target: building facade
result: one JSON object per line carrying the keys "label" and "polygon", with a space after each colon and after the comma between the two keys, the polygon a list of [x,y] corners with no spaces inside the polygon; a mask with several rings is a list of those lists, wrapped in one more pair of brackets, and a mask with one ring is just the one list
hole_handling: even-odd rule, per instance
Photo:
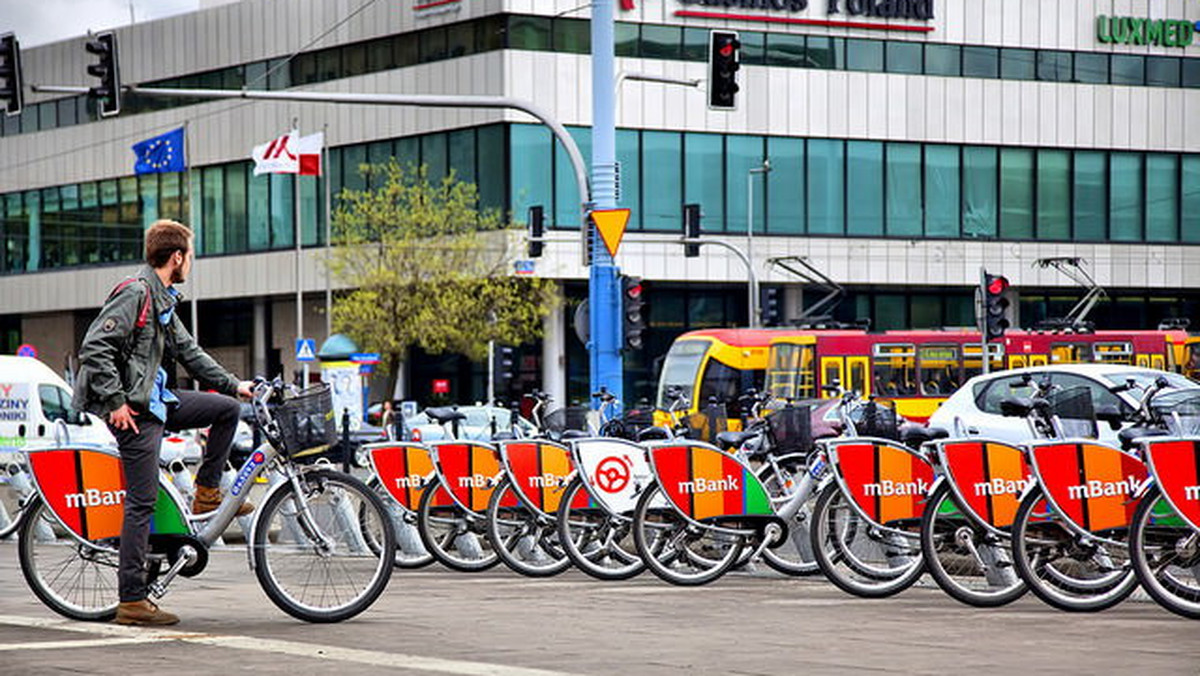
{"label": "building facade", "polygon": [[[753,229],[752,262],[763,285],[781,289],[788,316],[815,292],[768,261],[799,255],[849,290],[838,319],[869,318],[876,329],[973,325],[973,289],[982,268],[1007,275],[1019,291],[1022,324],[1064,312],[1081,292],[1068,277],[1033,262],[1046,257],[1077,256],[1110,296],[1092,315],[1100,327],[1151,328],[1166,317],[1200,320],[1200,5],[1188,0],[618,0],[616,33],[619,200],[633,215],[616,263],[646,281],[650,327],[646,349],[626,357],[628,402],[650,395],[654,366],[675,335],[689,328],[743,324],[747,321],[746,270],[736,257],[710,246],[686,259],[678,242],[683,204],[701,204],[704,234],[744,248]],[[581,200],[566,154],[534,119],[517,111],[125,97],[121,115],[101,120],[85,95],[31,94],[22,113],[0,125],[0,352],[30,342],[52,366],[65,364],[104,295],[139,260],[142,229],[159,217],[179,218],[197,229],[200,263],[186,293],[198,300],[191,317],[203,345],[243,374],[295,371],[296,285],[304,288],[304,334],[325,338],[325,195],[366,185],[357,167],[394,157],[477,183],[482,202],[523,220],[528,206],[543,205],[554,228],[578,234]],[[176,17],[118,28],[122,80],[144,86],[347,92],[505,95],[535,102],[559,118],[588,157],[591,109],[589,9],[572,0],[420,0],[362,5],[344,0],[243,0]],[[587,397],[586,357],[570,327],[571,303],[547,322],[544,341],[519,349],[520,387],[538,383],[565,398]],[[295,122],[303,134],[324,130],[330,148],[325,177],[252,176],[249,149],[287,132]],[[736,30],[742,46],[736,110],[711,110],[705,89],[711,29]],[[88,59],[81,38],[28,49],[22,54],[26,83],[84,84]],[[407,374],[408,397],[424,399],[433,379],[451,378],[459,401],[483,398],[484,366],[418,354]],[[134,175],[131,144],[182,125],[186,129],[187,172]],[[577,237],[556,233],[533,273],[559,280],[569,300],[587,296]],[[299,194],[301,265],[295,265],[295,197]],[[632,74],[698,82],[698,86],[641,81]]]}

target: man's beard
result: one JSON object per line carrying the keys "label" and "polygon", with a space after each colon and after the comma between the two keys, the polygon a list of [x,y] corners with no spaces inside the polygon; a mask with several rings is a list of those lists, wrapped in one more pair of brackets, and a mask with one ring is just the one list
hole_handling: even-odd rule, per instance
{"label": "man's beard", "polygon": [[180,284],[186,281],[183,270],[182,265],[172,270],[170,279],[172,284]]}

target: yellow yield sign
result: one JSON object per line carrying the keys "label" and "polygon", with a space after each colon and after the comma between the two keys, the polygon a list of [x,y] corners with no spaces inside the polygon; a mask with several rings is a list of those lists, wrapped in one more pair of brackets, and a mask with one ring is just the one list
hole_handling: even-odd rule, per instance
{"label": "yellow yield sign", "polygon": [[605,245],[611,256],[615,257],[631,214],[631,209],[608,209],[606,210],[595,210],[591,212],[591,218]]}

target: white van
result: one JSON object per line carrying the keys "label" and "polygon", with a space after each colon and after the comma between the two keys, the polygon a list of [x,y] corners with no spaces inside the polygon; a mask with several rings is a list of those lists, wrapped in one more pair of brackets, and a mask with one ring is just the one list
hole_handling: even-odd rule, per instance
{"label": "white van", "polygon": [[62,418],[65,422],[70,441],[115,446],[115,439],[99,416],[71,410],[72,392],[65,380],[43,363],[31,357],[0,355],[0,463],[15,460],[16,451],[27,446],[51,444],[55,441],[54,420]]}

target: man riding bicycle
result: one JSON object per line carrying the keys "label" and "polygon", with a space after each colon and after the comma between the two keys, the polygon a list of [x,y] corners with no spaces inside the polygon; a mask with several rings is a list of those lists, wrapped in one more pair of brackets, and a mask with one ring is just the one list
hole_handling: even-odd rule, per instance
{"label": "man riding bicycle", "polygon": [[[162,610],[149,600],[146,564],[151,520],[158,493],[158,457],[163,431],[211,426],[208,443],[196,477],[196,495],[191,509],[195,515],[215,510],[222,500],[219,485],[237,425],[240,404],[229,395],[251,396],[251,382],[240,381],[200,348],[174,311],[181,297],[174,285],[185,282],[193,261],[193,231],[185,225],[169,220],[158,220],[145,234],[145,266],[133,277],[116,286],[86,333],[79,352],[80,366],[73,406],[105,418],[118,443],[126,484],[118,573],[120,603],[115,620],[118,624],[165,625],[178,623],[178,617]],[[169,355],[197,380],[222,394],[167,389],[167,374],[162,364]],[[254,509],[246,502],[237,513],[243,516]]]}

